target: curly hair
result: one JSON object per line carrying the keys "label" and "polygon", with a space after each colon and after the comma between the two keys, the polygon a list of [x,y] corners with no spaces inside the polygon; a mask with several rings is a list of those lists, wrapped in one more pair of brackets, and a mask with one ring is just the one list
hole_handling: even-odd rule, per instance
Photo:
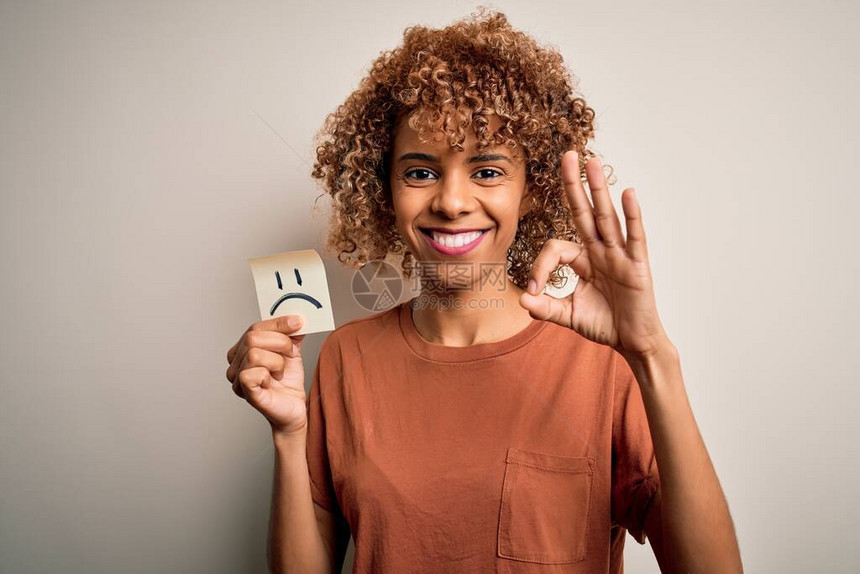
{"label": "curly hair", "polygon": [[[449,145],[462,151],[466,128],[473,128],[479,151],[495,145],[521,148],[525,161],[527,187],[531,192],[532,209],[520,218],[515,238],[507,254],[507,274],[515,284],[525,289],[533,261],[549,237],[580,242],[568,205],[560,173],[560,159],[566,150],[577,150],[583,182],[585,161],[595,154],[586,147],[594,132],[594,112],[578,92],[558,50],[541,47],[530,36],[511,27],[505,14],[480,7],[476,13],[439,30],[416,25],[405,29],[401,46],[379,54],[358,87],[335,111],[329,114],[315,138],[316,158],[312,173],[333,200],[326,250],[336,253],[340,262],[354,266],[401,253],[403,273],[410,278],[415,266],[414,257],[396,229],[390,185],[390,153],[396,127],[405,116],[422,139],[429,132],[443,132]],[[547,280],[555,287],[563,285],[565,277],[556,268]],[[491,114],[502,120],[494,134],[488,130]]]}

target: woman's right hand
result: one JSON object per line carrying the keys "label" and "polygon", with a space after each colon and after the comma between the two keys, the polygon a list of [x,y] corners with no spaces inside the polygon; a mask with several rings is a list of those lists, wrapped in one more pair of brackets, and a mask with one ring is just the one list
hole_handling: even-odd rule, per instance
{"label": "woman's right hand", "polygon": [[274,432],[286,435],[305,433],[307,423],[306,394],[304,387],[304,369],[301,354],[301,344],[305,335],[290,336],[302,326],[301,316],[291,315],[278,317],[253,323],[227,352],[228,368],[225,376],[231,382],[234,393],[248,402],[265,416],[270,423]]}

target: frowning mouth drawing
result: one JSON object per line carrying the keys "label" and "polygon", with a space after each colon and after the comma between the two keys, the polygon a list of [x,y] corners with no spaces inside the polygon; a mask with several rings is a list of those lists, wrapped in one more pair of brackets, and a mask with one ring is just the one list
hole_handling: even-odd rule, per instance
{"label": "frowning mouth drawing", "polygon": [[[318,309],[322,308],[322,304],[318,300],[311,296],[304,293],[296,292],[290,292],[281,296],[273,305],[269,313],[273,316],[279,305],[285,301],[292,299],[300,299],[308,302],[315,306]],[[296,267],[294,271],[297,283],[300,287],[302,284],[302,279],[298,269]],[[279,289],[283,290],[283,285],[279,271],[276,271],[275,274]]]}

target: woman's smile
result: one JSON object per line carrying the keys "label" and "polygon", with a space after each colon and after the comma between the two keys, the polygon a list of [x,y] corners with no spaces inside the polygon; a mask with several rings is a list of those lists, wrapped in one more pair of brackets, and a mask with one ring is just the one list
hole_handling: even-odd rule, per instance
{"label": "woman's smile", "polygon": [[442,254],[452,256],[457,256],[462,255],[471,251],[479,245],[489,229],[456,229],[434,228],[419,228],[426,241],[433,249]]}

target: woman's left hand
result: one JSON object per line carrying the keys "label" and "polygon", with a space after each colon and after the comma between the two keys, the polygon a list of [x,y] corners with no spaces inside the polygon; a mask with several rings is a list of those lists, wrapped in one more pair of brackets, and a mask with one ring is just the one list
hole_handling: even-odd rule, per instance
{"label": "woman's left hand", "polygon": [[[531,271],[528,291],[521,296],[520,303],[535,319],[548,320],[572,329],[592,341],[611,346],[627,357],[643,357],[654,353],[670,344],[658,315],[640,209],[632,187],[623,191],[621,199],[626,220],[627,238],[623,235],[619,219],[613,205],[600,161],[596,158],[589,159],[584,168],[594,203],[593,209],[582,184],[577,153],[569,150],[562,156],[561,173],[569,203],[581,243],[552,239],[548,240],[535,260]],[[562,264],[568,264],[579,277],[575,290],[569,296],[560,299],[541,293],[551,271]]]}

